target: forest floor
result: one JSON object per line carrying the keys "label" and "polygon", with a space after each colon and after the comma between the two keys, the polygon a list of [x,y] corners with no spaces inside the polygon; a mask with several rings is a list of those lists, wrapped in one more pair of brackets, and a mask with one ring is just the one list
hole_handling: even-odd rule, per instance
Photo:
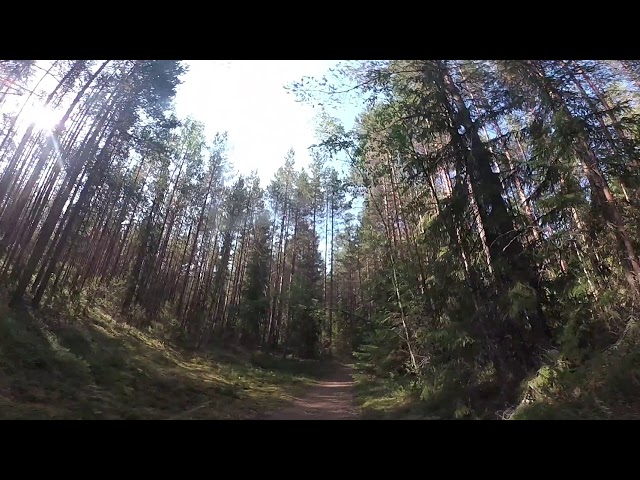
{"label": "forest floor", "polygon": [[[165,419],[172,420],[205,419],[398,419],[499,418],[496,410],[466,409],[451,397],[432,394],[425,400],[407,378],[376,376],[366,368],[349,362],[300,360],[235,349],[212,348],[205,351],[190,350],[169,340],[173,336],[158,325],[142,330],[120,322],[101,307],[64,312],[44,308],[37,311],[27,308],[10,310],[0,294],[0,419]],[[507,416],[516,419],[640,419],[640,352],[636,335],[627,341],[607,357],[600,355],[574,370],[558,371],[543,369],[528,383],[535,394],[534,404],[521,404]]]}
{"label": "forest floor", "polygon": [[[596,355],[573,369],[546,366],[523,382],[522,392],[529,391],[528,400],[509,405],[501,402],[498,395],[478,397],[476,402],[466,404],[460,401],[462,395],[444,390],[439,391],[432,389],[425,396],[425,389],[418,387],[403,376],[391,377],[373,373],[368,365],[355,364],[355,400],[361,410],[363,419],[427,420],[434,419],[537,420],[636,420],[640,419],[640,352],[638,335],[632,335],[616,349],[604,354]],[[487,384],[484,393],[491,392],[492,384]]]}
{"label": "forest floor", "polygon": [[[299,400],[333,387],[327,381],[335,370],[333,362],[304,361],[239,350],[212,349],[205,352],[185,349],[170,342],[167,334],[158,329],[138,330],[114,319],[104,310],[97,308],[85,309],[83,313],[65,313],[32,309],[11,310],[0,300],[0,419],[154,419],[177,420],[200,419],[246,419],[263,417],[266,412],[286,411],[288,405],[301,405]],[[335,382],[341,383],[343,377],[336,377]]]}
{"label": "forest floor", "polygon": [[361,411],[362,418],[372,420],[419,420],[434,419],[439,417],[428,414],[417,397],[416,392],[411,389],[407,380],[401,378],[388,379],[369,373],[365,369],[356,367],[356,371],[354,375],[355,385],[355,400]]}
{"label": "forest floor", "polygon": [[354,385],[352,369],[347,365],[336,361],[332,363],[333,367],[328,372],[327,376],[315,386],[311,388],[303,395],[294,399],[291,405],[263,418],[269,420],[350,420],[358,418],[358,412],[354,405]]}

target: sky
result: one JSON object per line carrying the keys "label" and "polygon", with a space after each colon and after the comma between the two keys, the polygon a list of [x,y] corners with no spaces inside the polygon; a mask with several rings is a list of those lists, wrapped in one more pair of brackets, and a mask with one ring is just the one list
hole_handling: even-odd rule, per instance
{"label": "sky", "polygon": [[[261,185],[265,187],[282,164],[289,148],[294,148],[297,168],[308,165],[310,161],[308,147],[316,143],[314,118],[319,109],[308,104],[297,102],[294,95],[285,91],[283,87],[306,76],[321,77],[339,62],[334,60],[253,60],[231,61],[198,60],[186,62],[190,70],[183,77],[183,82],[178,88],[175,103],[178,116],[182,118],[189,116],[204,123],[207,135],[211,139],[216,132],[228,131],[229,141],[229,159],[238,173],[247,174],[256,169],[261,180]],[[349,129],[358,112],[358,108],[351,103],[329,113],[338,117]]]}
{"label": "sky", "polygon": [[[282,165],[289,148],[295,149],[297,170],[310,162],[308,148],[316,142],[314,119],[320,108],[307,103],[297,102],[294,94],[287,92],[284,87],[307,76],[321,77],[337,64],[339,60],[251,60],[231,61],[197,60],[187,61],[188,71],[182,78],[174,102],[179,118],[190,116],[204,123],[207,136],[212,139],[216,132],[228,131],[229,159],[237,172],[245,175],[256,169],[263,187],[267,186],[278,168]],[[36,120],[43,129],[55,124],[61,113],[39,108],[37,102],[22,113],[28,121]],[[360,108],[352,102],[346,102],[328,110],[331,115],[337,117],[349,130]],[[57,82],[55,77],[36,75],[40,83],[30,87],[50,91]],[[51,61],[38,61],[38,67],[44,72],[50,67]],[[335,161],[332,166],[340,170],[345,170],[345,161]],[[9,98],[8,105],[13,99],[16,110],[23,98],[16,96]]]}
{"label": "sky", "polygon": [[[286,91],[284,87],[307,76],[320,78],[339,62],[335,60],[225,61],[200,60],[186,62],[190,70],[183,76],[174,102],[178,116],[183,119],[189,116],[204,123],[207,136],[212,140],[216,132],[228,131],[228,158],[238,173],[246,175],[255,170],[258,174],[263,187],[267,186],[282,163],[289,149],[294,148],[297,170],[310,164],[309,147],[317,142],[314,119],[320,108],[307,103],[297,102],[293,94]],[[51,129],[59,120],[61,110],[54,112],[42,107],[41,100],[34,98],[33,105],[29,104],[23,112],[26,121],[18,127],[25,128],[30,123],[36,123],[41,129]],[[343,101],[335,107],[327,107],[329,114],[339,119],[346,129],[350,129],[362,107],[355,101]],[[38,75],[35,81],[41,82],[28,87],[33,89],[50,91],[57,83],[56,77]],[[12,96],[6,103],[5,108],[20,109],[22,97]],[[346,174],[345,160],[336,160],[330,165]],[[44,72],[49,68],[51,61],[40,61],[37,66]],[[359,199],[354,205],[354,213],[361,205]]]}

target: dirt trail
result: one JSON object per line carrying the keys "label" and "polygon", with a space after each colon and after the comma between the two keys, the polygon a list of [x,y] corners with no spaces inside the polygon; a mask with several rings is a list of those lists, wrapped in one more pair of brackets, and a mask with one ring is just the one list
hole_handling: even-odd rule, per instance
{"label": "dirt trail", "polygon": [[358,415],[357,410],[354,405],[352,370],[345,365],[336,362],[335,370],[317,386],[311,388],[306,394],[299,398],[295,398],[292,405],[265,417],[266,420],[349,420],[357,419]]}

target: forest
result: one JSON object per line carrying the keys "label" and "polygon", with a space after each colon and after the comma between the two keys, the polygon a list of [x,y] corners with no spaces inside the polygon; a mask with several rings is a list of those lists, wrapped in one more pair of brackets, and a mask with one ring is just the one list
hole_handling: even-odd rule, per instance
{"label": "forest", "polygon": [[640,350],[637,346],[640,284],[640,61],[571,60],[418,60],[345,62],[322,78],[303,78],[284,87],[301,103],[338,108],[349,94],[363,99],[363,108],[351,129],[320,107],[317,145],[310,145],[311,164],[300,168],[291,149],[265,188],[256,174],[240,175],[229,164],[226,132],[207,138],[203,122],[177,117],[173,100],[187,68],[182,61],[158,60],[1,60],[0,71],[0,418],[186,418],[243,418],[283,404],[319,381],[337,360],[356,384],[348,387],[362,419],[640,419]]}

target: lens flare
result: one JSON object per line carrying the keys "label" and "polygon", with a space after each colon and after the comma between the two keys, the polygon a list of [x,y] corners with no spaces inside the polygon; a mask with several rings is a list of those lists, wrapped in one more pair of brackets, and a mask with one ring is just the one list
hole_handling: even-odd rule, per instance
{"label": "lens flare", "polygon": [[60,114],[47,106],[40,104],[33,104],[24,110],[22,114],[27,122],[32,125],[37,129],[47,131],[53,131],[53,130],[60,119]]}

